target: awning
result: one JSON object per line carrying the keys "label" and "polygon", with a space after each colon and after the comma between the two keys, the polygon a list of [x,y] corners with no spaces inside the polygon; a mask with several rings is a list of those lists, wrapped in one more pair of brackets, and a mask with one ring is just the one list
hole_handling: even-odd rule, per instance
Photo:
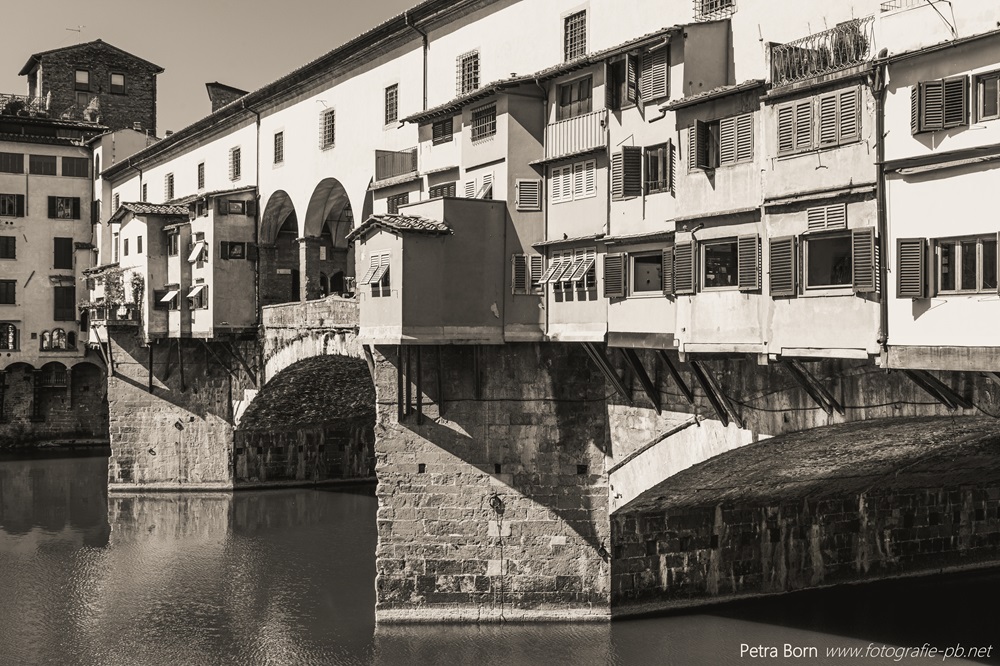
{"label": "awning", "polygon": [[200,260],[203,252],[206,246],[205,241],[198,241],[194,246],[188,258],[189,263],[193,263]]}
{"label": "awning", "polygon": [[164,303],[170,302],[174,300],[177,296],[180,290],[170,290],[161,298],[159,302]]}
{"label": "awning", "polygon": [[208,286],[205,284],[196,284],[187,295],[187,298],[194,298],[198,296],[202,290],[203,290]]}

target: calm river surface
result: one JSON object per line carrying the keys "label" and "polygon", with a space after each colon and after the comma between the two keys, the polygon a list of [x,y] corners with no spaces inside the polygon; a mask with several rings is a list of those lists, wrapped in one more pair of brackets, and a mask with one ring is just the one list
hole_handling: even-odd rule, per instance
{"label": "calm river surface", "polygon": [[[374,628],[375,499],[372,491],[340,492],[307,489],[225,494],[165,494],[107,498],[105,457],[0,461],[0,664],[119,665],[298,664],[542,664],[546,666],[598,664],[934,664],[942,658],[826,657],[826,648],[935,645],[939,647],[1000,645],[1000,573],[992,572],[808,593],[743,603],[688,614],[595,625],[422,626]],[[786,644],[817,648],[819,658],[793,660],[740,657],[742,644],[782,648]],[[977,661],[950,659],[946,663],[1000,663],[995,649],[990,658]]]}

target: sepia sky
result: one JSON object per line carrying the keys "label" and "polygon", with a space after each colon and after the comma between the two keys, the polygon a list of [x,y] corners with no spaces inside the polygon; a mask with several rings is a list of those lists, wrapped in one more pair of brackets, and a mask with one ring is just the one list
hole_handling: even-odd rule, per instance
{"label": "sepia sky", "polygon": [[179,130],[209,113],[210,105],[204,84],[215,80],[248,91],[261,87],[414,5],[418,0],[130,0],[48,0],[36,3],[18,2],[16,8],[5,12],[4,47],[0,61],[0,92],[26,94],[26,78],[17,75],[31,54],[100,38],[166,69],[158,78],[158,133],[161,137],[165,130]]}

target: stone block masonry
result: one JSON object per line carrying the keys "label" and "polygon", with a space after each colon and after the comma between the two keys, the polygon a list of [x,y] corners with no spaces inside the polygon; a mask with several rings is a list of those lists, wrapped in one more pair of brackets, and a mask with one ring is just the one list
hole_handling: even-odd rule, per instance
{"label": "stone block masonry", "polygon": [[378,478],[377,622],[608,619],[610,612],[610,541],[607,476],[604,469],[607,435],[604,380],[579,346],[555,344],[512,344],[494,347],[378,347],[376,357],[376,470]]}

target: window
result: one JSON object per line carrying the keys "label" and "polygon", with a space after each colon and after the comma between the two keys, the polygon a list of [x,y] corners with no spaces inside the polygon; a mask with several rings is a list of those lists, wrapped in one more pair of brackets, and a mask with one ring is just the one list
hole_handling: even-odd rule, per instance
{"label": "window", "polygon": [[825,206],[815,207],[807,209],[807,225],[809,231],[818,231],[834,229],[847,229],[847,205],[843,203]]}
{"label": "window", "polygon": [[400,206],[408,204],[409,193],[403,193],[387,197],[387,212],[390,214],[398,214],[398,210]]}
{"label": "window", "polygon": [[117,263],[119,260],[119,253],[120,237],[119,233],[112,233],[112,259],[113,263]]}
{"label": "window", "polygon": [[283,163],[283,131],[275,132],[273,139],[273,164],[279,164]]}
{"label": "window", "polygon": [[0,194],[0,216],[9,217],[23,217],[25,214],[25,199],[24,195],[18,194]]}
{"label": "window", "polygon": [[325,109],[320,116],[320,146],[322,149],[333,147],[335,143],[335,120],[336,118],[334,109]]}
{"label": "window", "polygon": [[645,173],[643,190],[647,194],[672,190],[672,143],[667,143],[644,148],[644,157]]}
{"label": "window", "polygon": [[358,283],[360,285],[371,285],[371,293],[373,297],[380,297],[389,296],[391,292],[391,287],[389,271],[390,257],[390,253],[386,252],[371,254],[369,258],[369,267]]}
{"label": "window", "polygon": [[623,146],[618,152],[612,155],[611,164],[611,181],[612,199],[617,200],[639,196],[643,193],[642,182],[642,149],[634,146]]}
{"label": "window", "polygon": [[0,236],[0,259],[16,259],[16,236]]}
{"label": "window", "polygon": [[[857,293],[876,291],[876,254],[874,230],[870,228],[861,228],[842,233],[806,235],[801,238],[803,267],[801,272],[805,289],[850,288]],[[794,239],[771,240],[771,295],[795,295],[796,269],[794,258]]]}
{"label": "window", "polygon": [[390,125],[396,123],[398,116],[398,84],[393,84],[385,88],[384,119],[384,125]]}
{"label": "window", "polygon": [[454,127],[454,118],[447,118],[433,123],[432,130],[432,144],[437,145],[453,141]]}
{"label": "window", "polygon": [[202,233],[197,233],[188,256],[188,262],[195,264],[197,268],[202,268],[204,263],[207,259],[207,244]]}
{"label": "window", "polygon": [[57,163],[56,155],[29,155],[29,173],[37,175],[56,175]]}
{"label": "window", "polygon": [[851,285],[852,259],[851,236],[846,234],[826,237],[812,237],[804,239],[806,288],[827,287],[847,287]]}
{"label": "window", "polygon": [[618,110],[635,106],[638,100],[639,66],[637,56],[629,54],[620,60],[608,65],[606,77],[606,105],[609,109]]}
{"label": "window", "polygon": [[229,154],[229,178],[233,181],[238,181],[241,177],[241,147],[237,146],[230,149]]}
{"label": "window", "polygon": [[732,14],[735,10],[735,0],[694,0],[697,17],[701,19],[708,18],[712,18],[720,14],[725,15]]}
{"label": "window", "polygon": [[179,233],[176,232],[172,233],[168,233],[167,240],[168,252],[168,256],[177,256],[179,253]]}
{"label": "window", "polygon": [[702,289],[734,288],[738,286],[738,243],[735,239],[715,242],[707,242],[702,244]]}
{"label": "window", "polygon": [[54,254],[53,267],[56,269],[73,269],[73,259],[74,247],[72,238],[57,238],[53,238],[54,244]]}
{"label": "window", "polygon": [[11,323],[0,323],[0,349],[9,351],[18,350],[19,346],[18,333],[17,327]]}
{"label": "window", "polygon": [[555,294],[568,299],[572,297],[574,291],[596,291],[596,248],[579,248],[574,250],[553,251],[549,269],[539,279],[539,284],[552,284]]}
{"label": "window", "polygon": [[564,59],[567,61],[580,57],[586,54],[587,47],[586,30],[586,11],[581,11],[565,17],[564,22]]}
{"label": "window", "polygon": [[518,179],[516,182],[516,191],[515,202],[516,210],[521,211],[540,211],[542,203],[542,181],[535,179]]}
{"label": "window", "polygon": [[[220,255],[223,260],[242,260],[247,259],[247,242],[242,242],[222,241],[220,244]],[[326,248],[321,246],[321,255]],[[321,256],[321,261],[325,257]]]}
{"label": "window", "polygon": [[70,219],[77,220],[81,219],[80,214],[80,197],[60,197],[50,196],[48,199],[48,217],[51,219]]}
{"label": "window", "polygon": [[781,155],[846,144],[860,140],[860,89],[852,88],[778,106],[776,110],[778,154]]}
{"label": "window", "polygon": [[127,238],[123,239],[123,256],[128,256],[129,254],[129,240],[130,239]]}
{"label": "window", "polygon": [[75,90],[80,91],[90,91],[90,74],[88,70],[83,70],[77,69],[75,72]]}
{"label": "window", "polygon": [[474,142],[486,139],[492,137],[496,134],[496,108],[495,103],[487,106],[481,107],[472,111],[472,117],[471,140]]}
{"label": "window", "polygon": [[456,183],[454,182],[434,186],[429,189],[429,199],[447,197],[456,197]]}
{"label": "window", "polygon": [[89,178],[89,162],[88,158],[62,157],[62,175],[65,177],[76,177]]}
{"label": "window", "polygon": [[590,160],[560,167],[552,167],[551,172],[550,183],[551,203],[562,203],[578,199],[588,198],[596,196],[596,160]]}
{"label": "window", "polygon": [[968,109],[969,83],[967,75],[939,80],[919,82],[911,88],[911,134],[935,131],[968,124]]}
{"label": "window", "polygon": [[216,211],[218,215],[226,216],[227,215],[244,215],[251,216],[255,215],[256,208],[254,200],[243,200],[223,199],[221,198],[216,200]]}
{"label": "window", "polygon": [[0,304],[8,304],[12,305],[16,303],[15,294],[16,280],[0,280]]}
{"label": "window", "polygon": [[938,293],[966,293],[997,292],[997,235],[991,235],[986,237],[937,241]]}
{"label": "window", "polygon": [[174,197],[174,173],[167,173],[164,178],[164,201],[171,201]]}
{"label": "window", "polygon": [[1000,71],[976,77],[977,117],[980,121],[1000,118]]}
{"label": "window", "polygon": [[101,171],[100,167],[101,163],[101,158],[100,154],[96,154],[94,160],[95,178],[99,177]]}
{"label": "window", "polygon": [[753,142],[753,114],[745,114],[708,122],[697,121],[688,131],[689,147],[688,162],[689,172],[698,169],[710,169],[752,161],[754,149]]}
{"label": "window", "polygon": [[190,310],[203,309],[207,309],[208,305],[208,300],[207,285],[202,281],[198,281],[187,294],[188,306]]}
{"label": "window", "polygon": [[0,152],[0,172],[5,173],[15,173],[20,174],[24,173],[24,155],[19,153],[14,153]]}
{"label": "window", "polygon": [[557,112],[557,121],[592,112],[592,77],[588,77],[559,86],[559,98]]}
{"label": "window", "polygon": [[125,76],[121,73],[111,73],[110,78],[110,92],[113,94],[125,94]]}
{"label": "window", "polygon": [[457,91],[460,96],[478,89],[480,85],[480,67],[479,54],[478,50],[475,50],[458,56],[457,61]]}
{"label": "window", "polygon": [[[142,183],[141,198],[143,202],[148,202],[148,183]],[[117,202],[117,194],[116,197]]]}
{"label": "window", "polygon": [[[202,162],[197,165],[197,189],[202,191],[205,187],[205,164],[206,163]],[[145,188],[145,184],[143,187]]]}
{"label": "window", "polygon": [[56,321],[74,321],[76,318],[76,291],[75,286],[54,286],[54,310],[53,319]]}
{"label": "window", "polygon": [[152,297],[152,306],[154,310],[170,310],[175,309],[174,305],[177,300],[178,290],[164,289],[153,290]]}
{"label": "window", "polygon": [[92,98],[91,93],[85,92],[76,92],[76,105],[79,107],[84,108],[88,107]]}
{"label": "window", "polygon": [[512,259],[512,294],[536,294],[541,292],[540,278],[543,274],[543,257],[539,255],[513,254]]}
{"label": "window", "polygon": [[642,55],[640,79],[640,93],[642,101],[646,103],[667,97],[669,93],[669,48],[666,47],[647,52]]}
{"label": "window", "polygon": [[143,240],[142,236],[138,236],[136,240],[136,253],[142,256],[143,250]]}
{"label": "window", "polygon": [[630,255],[631,265],[630,285],[633,294],[654,293],[662,293],[663,287],[663,257],[661,251],[650,254],[642,254]]}
{"label": "window", "polygon": [[[116,193],[116,194],[113,195],[113,207],[116,212],[120,206],[120,195]],[[145,196],[144,199],[145,201]]]}

